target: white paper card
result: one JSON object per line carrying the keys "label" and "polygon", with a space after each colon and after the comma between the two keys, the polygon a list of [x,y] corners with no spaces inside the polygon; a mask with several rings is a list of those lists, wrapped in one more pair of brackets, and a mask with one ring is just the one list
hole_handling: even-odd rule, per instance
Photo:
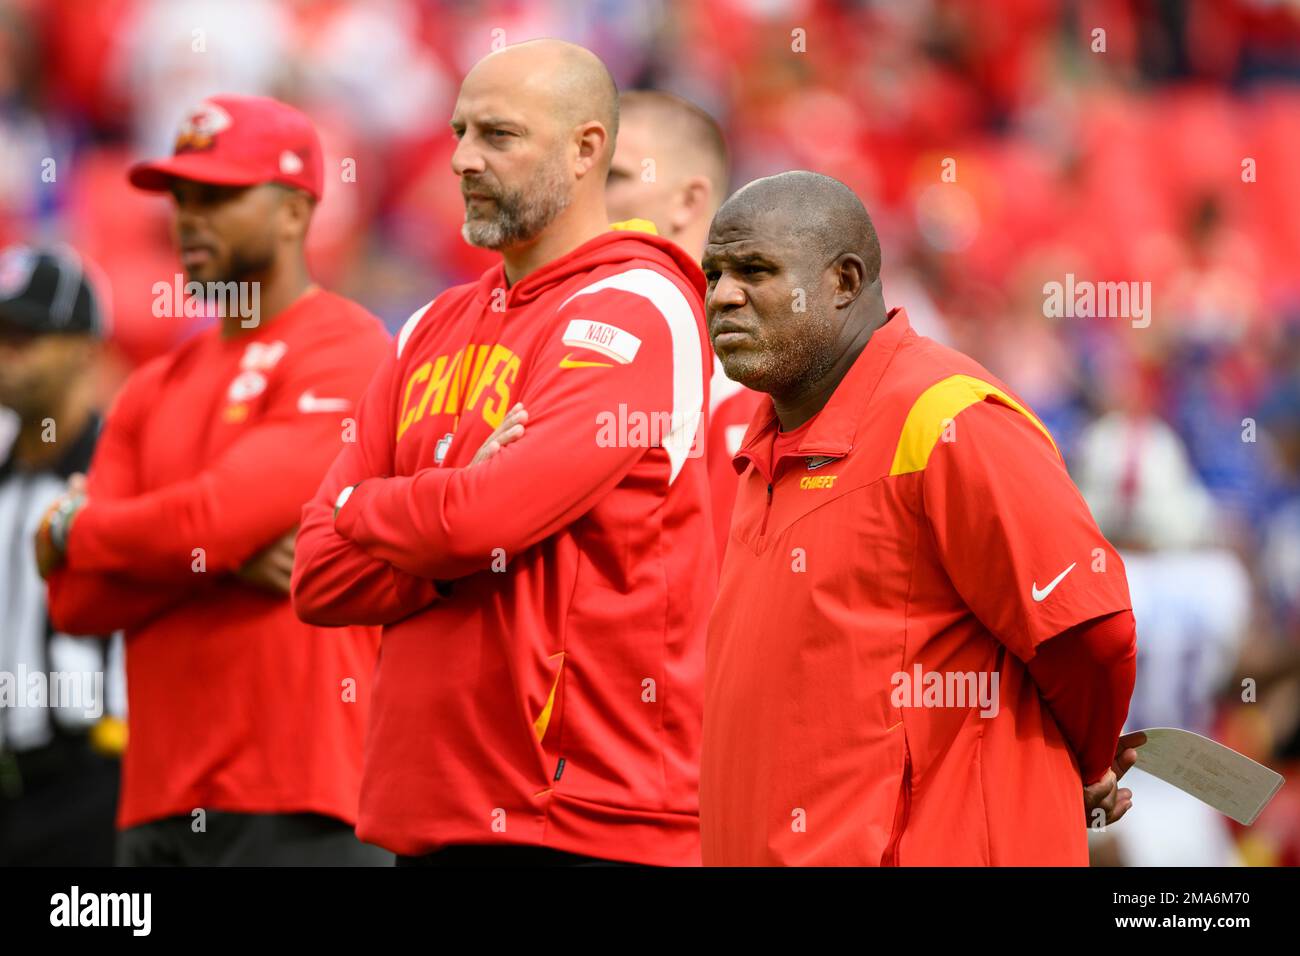
{"label": "white paper card", "polygon": [[1282,775],[1219,743],[1193,732],[1174,728],[1152,728],[1139,731],[1147,736],[1147,742],[1138,748],[1136,767],[1173,785],[1244,825],[1253,823],[1284,782]]}

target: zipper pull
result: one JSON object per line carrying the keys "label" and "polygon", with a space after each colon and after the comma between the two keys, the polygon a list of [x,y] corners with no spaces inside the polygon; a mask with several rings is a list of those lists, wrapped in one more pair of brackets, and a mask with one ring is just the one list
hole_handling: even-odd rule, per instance
{"label": "zipper pull", "polygon": [[767,489],[766,502],[759,534],[760,538],[765,536],[773,499],[773,482],[768,482]]}

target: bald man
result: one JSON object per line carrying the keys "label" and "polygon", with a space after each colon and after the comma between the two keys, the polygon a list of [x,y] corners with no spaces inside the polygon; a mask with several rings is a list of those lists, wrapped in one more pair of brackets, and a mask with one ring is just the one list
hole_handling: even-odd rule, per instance
{"label": "bald man", "polygon": [[[667,92],[643,90],[626,92],[619,98],[620,128],[607,182],[607,203],[611,217],[622,220],[640,218],[653,222],[658,233],[675,241],[697,262],[702,256],[710,221],[728,192],[728,158],[724,138],[716,121],[697,105]],[[715,535],[720,557],[725,551],[737,484],[731,460],[747,427],[766,398],[727,377],[719,360],[714,355],[706,449]]]}
{"label": "bald man", "polygon": [[399,864],[625,863],[685,866],[699,862],[697,799],[704,633],[717,573],[710,541],[708,486],[699,433],[708,393],[702,274],[695,260],[666,238],[607,225],[605,183],[618,124],[616,87],[601,61],[581,47],[547,39],[509,47],[478,62],[463,83],[450,124],[460,142],[451,161],[465,200],[464,238],[502,254],[479,281],[443,292],[408,320],[359,409],[357,442],[341,455],[303,515],[293,578],[294,601],[302,618],[322,624],[368,623],[384,626],[360,800],[358,834],[399,854]]}
{"label": "bald man", "polygon": [[729,377],[772,396],[771,413],[754,420],[736,457],[741,483],[708,642],[701,790],[702,851],[706,865],[1088,865],[1085,823],[1114,823],[1131,803],[1115,782],[1137,755],[1119,736],[1134,683],[1134,625],[1122,561],[1093,521],[1044,425],[1008,387],[974,361],[911,331],[906,311],[883,306],[878,237],[859,199],[836,179],[795,171],[751,183],[725,202],[712,222],[704,257],[710,336]]}

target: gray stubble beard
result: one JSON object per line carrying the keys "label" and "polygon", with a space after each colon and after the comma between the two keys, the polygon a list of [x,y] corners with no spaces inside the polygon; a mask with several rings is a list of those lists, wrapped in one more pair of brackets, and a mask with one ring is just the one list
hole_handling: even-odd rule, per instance
{"label": "gray stubble beard", "polygon": [[525,190],[505,191],[494,196],[497,207],[495,215],[488,219],[471,219],[468,204],[461,234],[467,243],[478,247],[497,250],[529,241],[537,236],[567,208],[573,198],[571,186],[559,164],[552,163],[543,168],[537,180]]}

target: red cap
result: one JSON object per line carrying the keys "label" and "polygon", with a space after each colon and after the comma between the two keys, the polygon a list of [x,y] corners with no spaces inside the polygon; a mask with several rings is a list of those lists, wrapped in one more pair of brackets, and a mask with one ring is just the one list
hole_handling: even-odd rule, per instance
{"label": "red cap", "polygon": [[189,113],[179,128],[172,158],[140,163],[129,169],[129,180],[135,187],[150,191],[167,191],[175,178],[219,185],[242,186],[273,182],[302,188],[319,201],[323,191],[323,161],[320,140],[309,118],[298,109],[268,97],[221,95],[209,98]]}

